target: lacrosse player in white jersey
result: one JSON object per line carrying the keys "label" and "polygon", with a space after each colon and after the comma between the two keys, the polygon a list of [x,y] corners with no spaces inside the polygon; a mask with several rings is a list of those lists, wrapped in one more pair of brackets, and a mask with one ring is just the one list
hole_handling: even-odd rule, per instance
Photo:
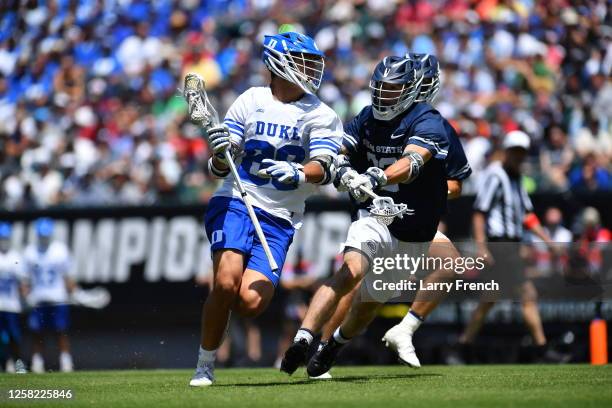
{"label": "lacrosse player in white jersey", "polygon": [[[335,113],[315,96],[322,79],[324,68],[324,55],[309,36],[293,32],[265,36],[263,47],[263,61],[271,73],[270,86],[250,88],[238,97],[227,113],[223,124],[206,129],[213,155],[209,161],[210,172],[216,177],[225,179],[223,185],[210,201],[205,219],[205,225],[213,256],[214,284],[203,308],[201,341],[196,371],[189,385],[198,387],[211,385],[214,380],[214,364],[216,352],[221,342],[232,311],[247,317],[256,316],[265,310],[273,296],[294,231],[300,225],[306,198],[313,193],[317,185],[330,183],[335,177],[334,161],[342,141],[343,129],[341,121]],[[226,153],[239,160],[238,174],[253,205],[255,214],[279,270],[273,270],[245,205],[230,173]]]}
{"label": "lacrosse player in white jersey", "polygon": [[37,242],[28,246],[24,253],[25,267],[29,277],[29,292],[27,296],[27,302],[34,307],[28,319],[29,328],[34,334],[34,340],[31,370],[36,373],[42,373],[46,370],[42,354],[43,349],[45,332],[54,332],[58,337],[58,343],[60,351],[60,372],[73,372],[73,364],[67,332],[69,325],[69,295],[76,287],[74,281],[69,277],[70,259],[69,250],[63,242],[52,240],[54,222],[48,218],[40,218],[35,223]]}
{"label": "lacrosse player in white jersey", "polygon": [[20,374],[26,373],[26,367],[21,357],[20,348],[21,338],[20,315],[22,311],[21,300],[21,296],[24,292],[25,288],[25,272],[23,268],[23,263],[19,254],[15,250],[11,249],[11,240],[12,225],[6,222],[0,222],[0,341],[6,341],[8,347],[6,355],[6,372],[10,372]]}

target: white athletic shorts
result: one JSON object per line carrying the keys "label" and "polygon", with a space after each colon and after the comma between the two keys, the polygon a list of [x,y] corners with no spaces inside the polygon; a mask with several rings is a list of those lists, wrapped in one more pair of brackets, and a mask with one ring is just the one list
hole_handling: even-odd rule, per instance
{"label": "white athletic shorts", "polygon": [[[345,251],[349,248],[356,249],[367,257],[370,261],[370,269],[365,278],[361,289],[367,289],[363,294],[364,300],[374,301],[383,303],[401,294],[397,291],[385,291],[373,290],[373,281],[382,279],[389,283],[411,278],[409,271],[394,268],[390,270],[386,269],[380,274],[373,273],[378,258],[393,258],[398,255],[412,257],[427,257],[430,242],[419,243],[400,241],[391,234],[387,226],[380,223],[365,210],[360,210],[359,219],[350,225],[347,238],[343,246]],[[444,234],[440,233],[435,236],[441,239],[446,238]]]}
{"label": "white athletic shorts", "polygon": [[[359,219],[351,224],[348,231],[346,240],[342,249],[351,248],[357,249],[369,258],[393,256],[398,253],[402,254],[406,253],[416,255],[429,247],[429,243],[419,243],[400,241],[391,234],[387,226],[380,223],[365,210],[360,210],[358,214]],[[448,238],[441,232],[437,230],[434,240],[448,240]],[[424,255],[428,255],[425,251]]]}

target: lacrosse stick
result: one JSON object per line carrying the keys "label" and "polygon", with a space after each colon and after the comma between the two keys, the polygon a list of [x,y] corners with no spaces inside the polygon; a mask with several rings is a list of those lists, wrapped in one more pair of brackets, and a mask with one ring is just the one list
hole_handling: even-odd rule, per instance
{"label": "lacrosse stick", "polygon": [[[199,75],[192,73],[188,73],[184,80],[184,89],[183,94],[188,103],[190,119],[205,128],[219,124],[219,118],[216,111],[210,102],[207,95],[203,79]],[[273,256],[249,198],[240,178],[234,161],[231,155],[228,147],[226,151],[226,158],[236,186],[248,211],[249,216],[255,228],[256,233],[262,245],[271,268],[275,274],[278,270],[278,266]]]}
{"label": "lacrosse stick", "polygon": [[75,289],[71,294],[70,301],[71,304],[84,307],[96,309],[101,309],[105,307],[110,303],[111,297],[107,289],[100,287],[96,287],[88,290],[79,288]]}
{"label": "lacrosse stick", "polygon": [[391,197],[379,196],[365,186],[361,185],[360,190],[372,198],[373,202],[369,207],[370,214],[380,223],[387,226],[391,224],[396,217],[402,219],[404,214],[409,215],[414,215],[414,209],[408,209],[406,204],[403,203],[395,204]]}
{"label": "lacrosse stick", "polygon": [[[63,305],[67,304],[82,307],[94,309],[103,309],[111,302],[111,296],[109,292],[106,288],[98,286],[90,289],[83,289],[78,287],[70,293],[69,298],[67,302],[51,303],[46,302],[45,304],[52,305]],[[24,300],[24,307],[30,309],[37,306],[38,302],[30,293]]]}

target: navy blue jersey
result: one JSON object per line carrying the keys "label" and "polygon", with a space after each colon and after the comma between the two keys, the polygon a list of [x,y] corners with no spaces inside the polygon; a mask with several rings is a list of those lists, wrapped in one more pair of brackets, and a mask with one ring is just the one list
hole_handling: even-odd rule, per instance
{"label": "navy blue jersey", "polygon": [[[373,118],[371,106],[366,107],[350,122],[345,126],[344,146],[347,150],[350,163],[361,174],[370,167],[377,167],[385,169],[400,159],[406,146],[412,144],[428,149],[433,156],[422,168],[419,176],[409,184],[400,184],[388,185],[376,192],[381,195],[392,197],[395,202],[406,204],[416,211],[414,215],[395,220],[389,227],[390,231],[397,239],[408,242],[424,242],[431,241],[435,235],[440,218],[445,213],[448,189],[446,181],[449,174],[460,179],[467,177],[470,171],[462,148],[456,134],[450,125],[436,110],[426,103],[416,103],[406,113],[391,121],[381,121]],[[357,204],[358,208],[367,208],[371,201]]]}
{"label": "navy blue jersey", "polygon": [[472,171],[465,155],[463,147],[455,130],[447,120],[443,118],[445,129],[447,130],[449,145],[446,161],[446,175],[447,179],[457,180],[461,181],[466,179],[471,175]]}

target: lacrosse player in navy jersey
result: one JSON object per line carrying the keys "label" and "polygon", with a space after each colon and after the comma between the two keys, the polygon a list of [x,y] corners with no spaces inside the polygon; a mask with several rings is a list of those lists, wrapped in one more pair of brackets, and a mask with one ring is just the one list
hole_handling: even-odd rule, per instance
{"label": "lacrosse player in navy jersey", "polygon": [[[425,293],[418,291],[409,311],[399,324],[394,326],[386,332],[383,338],[384,343],[396,352],[401,361],[415,368],[421,367],[412,342],[412,337],[414,333],[425,319],[437,306],[444,297],[444,293]],[[461,195],[463,180],[467,179],[472,172],[457,134],[448,121],[444,120],[445,127],[448,132],[450,148],[446,159],[447,195],[448,199],[454,199]],[[432,105],[440,89],[440,68],[436,57],[428,54],[409,54],[409,57],[423,63],[424,73],[424,78],[421,84],[420,93],[414,102],[425,102]],[[327,343],[346,316],[350,308],[357,286],[352,291],[341,299],[333,316],[324,326],[321,338],[321,343]],[[429,251],[429,257],[454,258],[461,256],[448,237],[438,230]],[[451,271],[440,270],[429,275],[425,282],[449,281],[457,276]],[[316,378],[331,378],[329,372]]]}
{"label": "lacrosse player in navy jersey", "polygon": [[[365,108],[346,126],[343,144],[344,157],[339,157],[336,184],[339,189],[347,189],[357,207],[357,220],[351,225],[345,245],[343,266],[314,296],[304,321],[282,363],[281,370],[291,374],[304,362],[313,337],[332,316],[341,298],[358,286],[366,273],[373,258],[392,252],[407,253],[418,247],[422,248],[435,238],[440,217],[445,211],[448,191],[447,168],[462,168],[464,164],[447,163],[450,159],[464,157],[463,152],[449,155],[449,149],[453,150],[458,146],[450,141],[448,124],[435,109],[425,102],[421,89],[427,71],[424,62],[411,56],[399,57],[385,57],[376,67],[370,84],[372,105]],[[375,316],[381,303],[362,303],[357,292],[349,314],[330,340],[320,348],[308,365],[308,374],[313,377],[326,373],[331,366],[341,346],[363,331]],[[367,209],[370,201],[361,189],[361,185],[373,190],[379,195],[392,197],[394,201],[404,203],[415,211],[415,215],[397,219],[387,227],[369,216]]]}

